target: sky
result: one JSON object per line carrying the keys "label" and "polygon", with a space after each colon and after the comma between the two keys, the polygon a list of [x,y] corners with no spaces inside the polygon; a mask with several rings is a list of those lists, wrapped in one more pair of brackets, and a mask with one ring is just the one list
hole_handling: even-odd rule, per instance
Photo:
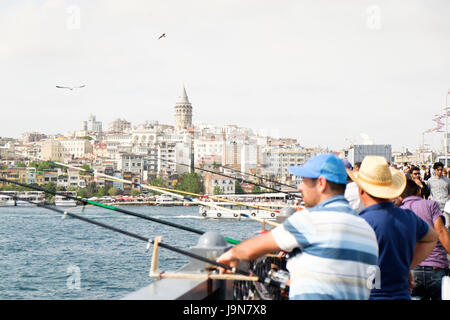
{"label": "sky", "polygon": [[[0,137],[17,137],[24,132],[63,133],[81,129],[81,123],[92,114],[106,127],[117,118],[126,119],[134,125],[155,120],[165,124],[174,124],[174,107],[184,85],[193,109],[193,123],[232,124],[252,129],[256,132],[281,138],[295,138],[304,147],[326,147],[339,151],[352,143],[364,143],[363,137],[368,137],[375,144],[392,144],[393,151],[411,150],[423,143],[441,149],[444,133],[422,133],[436,126],[432,119],[445,108],[450,81],[450,2],[446,0],[419,1],[415,0],[383,1],[283,0],[274,1],[248,0],[70,0],[5,0],[0,3]],[[57,89],[55,85],[66,86],[87,85],[77,90]],[[167,37],[158,39],[163,32]]]}

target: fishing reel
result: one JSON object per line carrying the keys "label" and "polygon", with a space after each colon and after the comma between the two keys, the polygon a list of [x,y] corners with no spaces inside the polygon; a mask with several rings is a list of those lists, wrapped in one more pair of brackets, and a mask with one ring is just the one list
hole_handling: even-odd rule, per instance
{"label": "fishing reel", "polygon": [[[233,296],[235,300],[287,300],[289,297],[289,287],[281,288],[259,282],[247,281],[234,281]],[[259,258],[255,261],[249,262],[249,271],[260,278],[269,278],[285,284],[289,279],[289,273],[286,269],[286,258],[273,255],[268,255]]]}

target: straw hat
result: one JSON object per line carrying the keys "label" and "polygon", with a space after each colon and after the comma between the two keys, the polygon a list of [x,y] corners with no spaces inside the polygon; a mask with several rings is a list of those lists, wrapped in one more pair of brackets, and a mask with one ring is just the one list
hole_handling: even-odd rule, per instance
{"label": "straw hat", "polygon": [[357,173],[347,169],[347,172],[350,177],[358,186],[369,194],[375,197],[385,199],[390,199],[395,198],[402,194],[406,186],[406,176],[400,171],[389,167],[385,158],[380,156],[366,156],[362,162],[360,169]]}

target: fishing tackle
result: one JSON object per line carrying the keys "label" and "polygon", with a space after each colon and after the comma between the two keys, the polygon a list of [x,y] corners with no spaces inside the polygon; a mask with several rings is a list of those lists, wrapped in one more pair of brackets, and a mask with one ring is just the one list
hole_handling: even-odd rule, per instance
{"label": "fishing tackle", "polygon": [[[63,216],[69,216],[104,228],[113,231],[117,232],[147,243],[155,245],[155,241],[150,239],[122,229],[114,227],[110,225],[99,222],[86,217],[81,216],[40,203],[35,203],[31,200],[25,199],[25,201],[35,204],[38,206],[63,214]],[[233,273],[239,274],[248,277],[255,277],[252,273],[241,269],[232,267],[222,263],[220,263],[197,254],[180,249],[162,242],[158,241],[157,245],[169,250],[192,258],[230,271]],[[253,278],[256,281],[263,283],[269,286],[279,287],[283,289],[286,288],[287,284],[273,279],[269,277],[259,277]]]}
{"label": "fishing tackle", "polygon": [[[210,170],[193,166],[192,168],[194,169],[203,171],[215,174],[236,180],[247,183],[264,188],[270,190],[287,194],[288,196],[301,199],[302,197],[296,194],[280,190],[260,184],[240,178],[238,178],[215,171]],[[191,165],[189,165],[181,163],[176,162],[172,160],[160,158],[156,158],[160,160],[161,160],[184,166],[191,167]]]}
{"label": "fishing tackle", "polygon": [[[100,203],[94,201],[81,198],[74,197],[70,195],[63,195],[65,198],[71,199],[82,202],[84,205],[89,204],[100,207],[130,215],[151,221],[163,224],[180,229],[191,232],[201,235],[206,232],[199,230],[167,221],[155,218],[137,213],[124,209],[113,206]],[[60,193],[49,190],[42,188],[36,186],[23,184],[19,182],[8,180],[9,179],[0,178],[0,182],[1,181],[21,186],[55,195],[61,195]],[[235,244],[239,243],[239,241],[228,238],[225,240],[230,243]]]}

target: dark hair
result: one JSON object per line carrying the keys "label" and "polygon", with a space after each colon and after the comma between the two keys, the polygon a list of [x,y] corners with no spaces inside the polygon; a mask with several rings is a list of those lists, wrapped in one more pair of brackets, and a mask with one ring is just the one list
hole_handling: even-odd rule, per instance
{"label": "dark hair", "polygon": [[418,192],[420,188],[413,180],[409,179],[407,179],[406,187],[401,195],[402,198],[404,199],[410,196],[417,196]]}
{"label": "dark hair", "polygon": [[355,162],[354,167],[357,167],[359,169],[361,165],[361,162]]}
{"label": "dark hair", "polygon": [[[347,184],[339,184],[326,180],[331,192],[338,195],[343,194],[345,193],[346,185]],[[318,180],[318,178],[309,178],[311,179],[314,186],[315,186]]]}
{"label": "dark hair", "polygon": [[412,166],[409,171],[409,172],[411,175],[413,171],[419,171],[420,173],[420,168],[416,166]]}
{"label": "dark hair", "polygon": [[437,163],[434,163],[433,168],[435,171],[438,167],[442,167],[443,169],[444,165],[442,162],[436,162]]}
{"label": "dark hair", "polygon": [[346,184],[338,184],[333,182],[327,181],[327,182],[330,187],[330,189],[333,193],[338,194],[345,194]]}

